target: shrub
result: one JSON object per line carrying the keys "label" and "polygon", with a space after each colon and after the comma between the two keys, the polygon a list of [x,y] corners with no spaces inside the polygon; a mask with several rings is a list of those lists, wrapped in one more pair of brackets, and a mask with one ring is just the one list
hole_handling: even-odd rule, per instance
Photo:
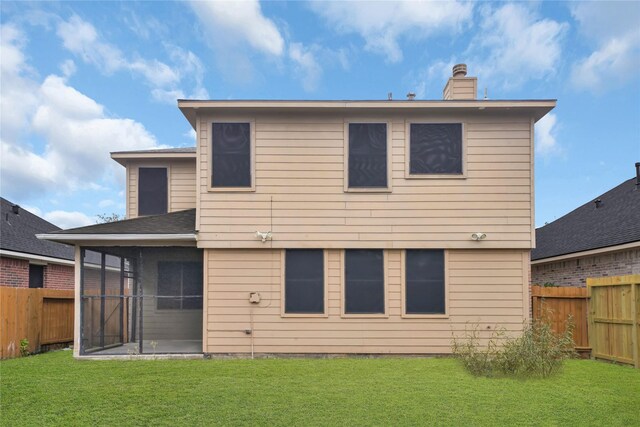
{"label": "shrub", "polygon": [[525,323],[522,334],[516,338],[508,337],[503,329],[495,330],[485,346],[480,346],[479,329],[477,325],[470,331],[465,331],[465,335],[461,339],[453,337],[453,353],[470,373],[477,376],[542,377],[548,377],[560,371],[564,360],[576,356],[573,346],[573,323],[570,317],[564,334],[556,334],[547,320],[541,319]]}
{"label": "shrub", "polygon": [[19,348],[20,354],[20,355],[24,357],[29,355],[29,340],[26,338],[24,338],[20,340]]}

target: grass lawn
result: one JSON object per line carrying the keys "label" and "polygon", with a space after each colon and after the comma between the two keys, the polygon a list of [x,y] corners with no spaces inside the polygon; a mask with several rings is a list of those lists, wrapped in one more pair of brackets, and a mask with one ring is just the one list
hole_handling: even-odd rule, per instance
{"label": "grass lawn", "polygon": [[589,360],[569,361],[561,375],[545,380],[520,380],[475,378],[466,373],[455,360],[444,358],[319,359],[220,360],[124,361],[75,361],[67,350],[0,362],[1,425],[212,425],[379,425],[568,425],[627,426],[640,425],[640,370]]}

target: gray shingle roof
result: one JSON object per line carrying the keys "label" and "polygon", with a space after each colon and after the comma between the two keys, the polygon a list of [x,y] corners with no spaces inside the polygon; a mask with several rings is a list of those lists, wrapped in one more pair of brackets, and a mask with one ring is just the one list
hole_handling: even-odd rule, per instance
{"label": "gray shingle roof", "polygon": [[49,234],[190,234],[195,233],[195,209],[191,209],[160,215],[148,216],[114,222],[99,224],[76,228],[56,231]]}
{"label": "gray shingle roof", "polygon": [[19,208],[19,214],[12,213],[14,204],[4,198],[0,198],[0,209],[1,213],[0,224],[0,248],[6,250],[28,254],[45,256],[69,260],[74,260],[74,248],[71,246],[53,242],[40,240],[34,235],[42,233],[48,233],[60,230],[60,228],[22,208]]}
{"label": "gray shingle roof", "polygon": [[592,200],[564,216],[536,230],[536,236],[537,248],[532,251],[532,260],[542,259],[567,254],[640,241],[640,189],[635,184],[635,178],[626,181],[593,200],[601,199],[599,207]]}

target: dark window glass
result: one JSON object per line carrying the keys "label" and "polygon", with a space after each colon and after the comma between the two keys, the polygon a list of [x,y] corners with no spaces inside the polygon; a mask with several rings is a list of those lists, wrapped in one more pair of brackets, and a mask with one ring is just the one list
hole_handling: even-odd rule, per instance
{"label": "dark window glass", "polygon": [[407,314],[445,314],[445,288],[444,265],[444,250],[406,250],[406,263],[405,270],[406,280],[405,305]]}
{"label": "dark window glass", "polygon": [[410,124],[410,174],[462,174],[462,124]]}
{"label": "dark window glass", "polygon": [[43,288],[44,282],[44,266],[31,264],[29,266],[29,288]]}
{"label": "dark window glass", "polygon": [[324,259],[323,250],[305,250],[287,250],[285,262],[285,313],[324,314]]}
{"label": "dark window glass", "polygon": [[250,123],[213,123],[212,151],[212,187],[251,187],[251,156]]}
{"label": "dark window glass", "polygon": [[203,280],[202,264],[198,262],[162,261],[158,262],[157,303],[157,309],[202,309],[202,304]]}
{"label": "dark window glass", "polygon": [[385,312],[384,284],[384,275],[383,250],[345,250],[345,313],[350,314],[380,314]]}
{"label": "dark window glass", "polygon": [[387,178],[387,125],[383,123],[349,123],[348,184],[350,188],[384,188],[388,187]]}
{"label": "dark window glass", "polygon": [[167,168],[139,168],[138,178],[139,182],[138,187],[138,215],[150,215],[163,214],[167,213],[168,209]]}

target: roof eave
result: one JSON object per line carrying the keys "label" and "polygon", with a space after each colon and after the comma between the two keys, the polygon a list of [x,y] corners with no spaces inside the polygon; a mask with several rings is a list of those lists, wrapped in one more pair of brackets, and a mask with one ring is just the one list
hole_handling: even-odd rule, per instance
{"label": "roof eave", "polygon": [[195,130],[196,124],[196,115],[198,110],[269,110],[273,111],[284,110],[330,111],[349,110],[407,110],[426,109],[446,111],[505,111],[509,110],[525,112],[529,111],[536,122],[555,107],[557,103],[556,99],[540,100],[486,100],[441,100],[419,101],[292,101],[238,100],[178,100],[178,107]]}
{"label": "roof eave", "polygon": [[[56,233],[54,234],[37,234],[36,236],[38,239],[70,244],[76,244],[86,242],[92,242],[96,241],[117,243],[119,242],[128,243],[128,246],[139,246],[145,242],[161,242],[165,241],[176,242],[197,242],[197,235],[194,233],[172,234],[108,234],[92,233],[90,234]],[[139,243],[135,245],[131,245],[132,242]]]}
{"label": "roof eave", "polygon": [[133,151],[129,152],[114,152],[110,153],[111,158],[123,166],[127,166],[127,161],[131,160],[158,159],[196,159],[196,153],[172,153],[162,152],[158,153],[146,152],[138,152]]}

